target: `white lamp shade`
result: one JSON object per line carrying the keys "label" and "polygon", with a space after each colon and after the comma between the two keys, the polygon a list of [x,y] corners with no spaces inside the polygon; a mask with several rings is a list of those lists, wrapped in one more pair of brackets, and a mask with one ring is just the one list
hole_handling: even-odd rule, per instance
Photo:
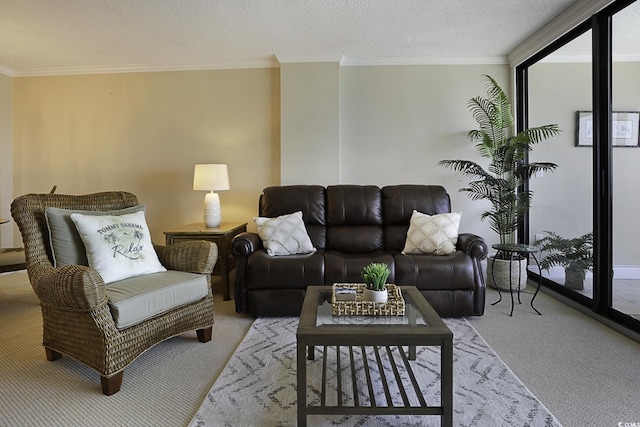
{"label": "white lamp shade", "polygon": [[230,188],[227,164],[195,164],[194,175],[193,190],[216,191],[229,190]]}

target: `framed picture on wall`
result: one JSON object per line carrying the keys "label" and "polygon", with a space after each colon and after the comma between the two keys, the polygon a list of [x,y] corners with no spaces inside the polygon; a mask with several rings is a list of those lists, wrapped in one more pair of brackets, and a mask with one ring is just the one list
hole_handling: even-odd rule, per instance
{"label": "framed picture on wall", "polygon": [[[639,130],[640,112],[613,112],[612,122],[613,142],[613,147],[639,147],[640,142],[639,137]],[[593,146],[593,116],[592,111],[577,111],[577,133],[576,146]]]}

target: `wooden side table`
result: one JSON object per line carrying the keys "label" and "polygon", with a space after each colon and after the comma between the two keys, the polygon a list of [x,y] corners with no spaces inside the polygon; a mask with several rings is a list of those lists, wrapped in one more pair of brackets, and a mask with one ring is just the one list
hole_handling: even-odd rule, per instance
{"label": "wooden side table", "polygon": [[178,243],[183,241],[202,240],[213,242],[217,244],[219,255],[213,274],[221,275],[223,288],[223,297],[225,301],[230,300],[229,281],[229,271],[235,267],[235,260],[230,253],[230,245],[233,238],[240,233],[246,231],[247,227],[247,223],[233,222],[222,222],[218,227],[212,228],[208,228],[202,223],[196,223],[190,224],[164,232],[167,245]]}

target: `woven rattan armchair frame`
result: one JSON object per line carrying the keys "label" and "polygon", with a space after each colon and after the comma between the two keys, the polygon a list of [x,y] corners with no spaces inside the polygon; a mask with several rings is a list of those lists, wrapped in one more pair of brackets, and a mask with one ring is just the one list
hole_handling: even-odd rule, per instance
{"label": "woven rattan armchair frame", "polygon": [[[117,329],[108,306],[104,283],[97,271],[87,266],[79,265],[53,266],[45,213],[46,207],[101,211],[121,209],[138,205],[136,195],[125,192],[102,192],[85,195],[45,194],[29,194],[18,197],[11,203],[11,213],[20,230],[24,244],[26,264],[30,282],[40,302],[43,320],[43,343],[48,361],[56,360],[64,355],[72,358],[98,371],[101,377],[102,392],[108,396],[120,390],[124,369],[146,350],[164,340],[187,331],[196,330],[199,342],[211,341],[213,321],[213,299],[209,285],[209,296],[196,302],[182,306],[124,329]],[[218,256],[218,249],[214,243],[202,241],[190,241],[168,246],[154,245],[160,261],[167,269],[206,274],[210,285],[210,276]]]}

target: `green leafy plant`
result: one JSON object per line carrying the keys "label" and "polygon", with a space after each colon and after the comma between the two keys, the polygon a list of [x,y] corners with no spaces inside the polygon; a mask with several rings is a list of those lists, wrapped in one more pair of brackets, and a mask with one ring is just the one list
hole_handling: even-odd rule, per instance
{"label": "green leafy plant", "polygon": [[465,160],[442,160],[437,164],[472,178],[468,186],[458,191],[466,193],[472,200],[484,200],[490,202],[490,208],[481,214],[481,220],[488,219],[491,229],[497,233],[501,243],[515,243],[515,235],[520,221],[530,208],[532,193],[525,184],[538,172],[552,171],[558,167],[555,163],[545,162],[527,162],[527,155],[535,144],[554,136],[560,132],[556,124],[535,127],[513,134],[514,122],[511,103],[502,89],[492,77],[485,75],[486,85],[486,97],[480,96],[472,98],[468,103],[468,107],[479,126],[477,130],[471,130],[468,135],[480,155],[490,161],[487,170],[475,161]]}
{"label": "green leafy plant", "polygon": [[584,281],[587,271],[593,270],[593,233],[591,232],[575,238],[565,238],[553,232],[545,231],[547,236],[537,242],[542,250],[550,252],[541,260],[541,268],[548,271],[552,266],[560,266],[578,273]]}
{"label": "green leafy plant", "polygon": [[369,265],[365,266],[361,272],[361,275],[368,289],[376,291],[381,291],[385,289],[385,285],[388,278],[391,272],[388,266],[384,263],[370,263]]}

